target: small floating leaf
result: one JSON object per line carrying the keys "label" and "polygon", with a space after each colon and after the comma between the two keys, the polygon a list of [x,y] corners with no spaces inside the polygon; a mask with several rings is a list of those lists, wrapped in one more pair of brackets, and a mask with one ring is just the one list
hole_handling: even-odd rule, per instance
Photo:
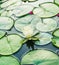
{"label": "small floating leaf", "polygon": [[55,30],[57,26],[57,23],[54,19],[50,18],[46,18],[48,19],[43,19],[43,21],[38,23],[37,22],[36,28],[40,31],[45,32],[49,32]]}
{"label": "small floating leaf", "polygon": [[35,37],[38,37],[39,40],[34,42],[36,43],[34,44],[39,45],[44,45],[50,43],[52,41],[52,37],[53,37],[51,34],[47,33],[41,33]]}
{"label": "small floating leaf", "polygon": [[11,27],[12,27],[14,23],[12,19],[8,17],[0,17],[0,29],[7,30],[11,29]]}

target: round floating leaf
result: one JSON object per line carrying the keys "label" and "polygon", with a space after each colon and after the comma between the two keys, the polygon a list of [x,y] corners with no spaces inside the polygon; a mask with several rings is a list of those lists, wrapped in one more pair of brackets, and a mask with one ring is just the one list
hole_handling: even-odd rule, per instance
{"label": "round floating leaf", "polygon": [[9,6],[17,2],[17,0],[11,0],[13,1],[9,0],[7,1],[2,4],[1,3],[1,8],[4,8]]}
{"label": "round floating leaf", "polygon": [[14,53],[20,49],[24,41],[23,42],[24,39],[19,36],[15,34],[13,35],[9,35],[5,37],[4,36],[1,40],[0,38],[0,54],[5,55],[9,55]]}
{"label": "round floating leaf", "polygon": [[0,59],[0,65],[20,65],[20,64],[17,59],[13,56],[1,56]]}
{"label": "round floating leaf", "polygon": [[59,37],[59,28],[57,29],[53,32],[53,34],[54,36]]}
{"label": "round floating leaf", "polygon": [[6,32],[0,30],[0,38],[2,38],[6,33]]}
{"label": "round floating leaf", "polygon": [[50,51],[41,49],[42,50],[36,50],[28,52],[22,59],[21,65],[22,64],[26,64],[24,65],[28,64],[39,65],[58,65],[59,63],[59,57],[54,53]]}
{"label": "round floating leaf", "polygon": [[42,4],[38,7],[33,10],[33,13],[40,17],[45,18],[46,17],[50,17],[54,16],[59,13],[59,8],[56,4],[50,3],[44,3]]}
{"label": "round floating leaf", "polygon": [[21,3],[20,0],[19,1],[7,7],[6,10],[12,10],[20,6]]}
{"label": "round floating leaf", "polygon": [[40,31],[45,32],[49,32],[55,30],[57,26],[57,23],[54,19],[50,18],[46,18],[48,19],[43,19],[43,21],[38,23],[37,22],[36,28]]}
{"label": "round floating leaf", "polygon": [[59,5],[59,0],[54,0],[57,5]]}
{"label": "round floating leaf", "polygon": [[0,17],[0,29],[7,30],[8,30],[12,27],[14,23],[12,19],[8,17]]}
{"label": "round floating leaf", "polygon": [[26,4],[22,4],[22,5],[14,9],[11,13],[18,17],[28,14],[29,12],[33,10],[34,7],[32,5]]}
{"label": "round floating leaf", "polygon": [[53,39],[52,37],[52,41],[53,45],[59,48],[59,38],[58,37],[54,37]]}
{"label": "round floating leaf", "polygon": [[34,43],[37,45],[44,45],[49,43],[53,40],[50,38],[54,37],[50,34],[48,33],[40,33],[40,34],[36,36],[39,40]]}
{"label": "round floating leaf", "polygon": [[15,23],[15,27],[18,31],[22,32],[23,35],[27,37],[27,36],[31,36],[35,35],[38,31],[36,30],[36,26],[37,22],[41,21],[42,20],[34,15],[29,15],[18,19]]}

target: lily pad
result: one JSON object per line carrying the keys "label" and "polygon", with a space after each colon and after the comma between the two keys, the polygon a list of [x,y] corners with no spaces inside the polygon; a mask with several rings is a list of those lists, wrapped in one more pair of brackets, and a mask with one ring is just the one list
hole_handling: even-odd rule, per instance
{"label": "lily pad", "polygon": [[0,59],[0,65],[20,65],[19,61],[18,63],[18,58],[17,60],[14,56],[1,56]]}
{"label": "lily pad", "polygon": [[4,36],[1,40],[0,38],[0,54],[3,55],[9,55],[14,53],[18,51],[21,47],[24,41],[23,42],[23,38],[15,34],[11,35],[9,35],[5,37]]}
{"label": "lily pad", "polygon": [[11,5],[6,8],[7,12],[9,9],[9,11],[14,9],[20,6],[21,4],[20,0],[19,1]]}
{"label": "lily pad", "polygon": [[55,30],[57,27],[57,23],[54,19],[50,18],[46,18],[48,19],[43,19],[43,21],[38,23],[37,24],[36,26],[37,30],[44,32],[49,32]]}
{"label": "lily pad", "polygon": [[49,3],[50,2],[46,3],[40,4],[40,6],[34,9],[33,12],[34,14],[38,16],[43,18],[50,17],[54,16],[59,13],[59,7],[55,4],[51,2]]}
{"label": "lily pad", "polygon": [[27,4],[23,4],[13,10],[11,13],[16,16],[19,17],[20,17],[27,14],[31,11],[32,11],[34,7],[31,5]]}
{"label": "lily pad", "polygon": [[0,15],[0,29],[7,30],[11,29],[14,23],[12,19],[8,17],[1,17]]}
{"label": "lily pad", "polygon": [[34,42],[36,43],[34,44],[39,45],[44,45],[50,43],[52,41],[52,37],[53,37],[51,34],[47,33],[40,33],[40,34],[36,36],[39,40]]}
{"label": "lily pad", "polygon": [[29,15],[18,19],[17,21],[16,19],[15,26],[16,30],[17,30],[21,32],[22,32],[22,33],[26,38],[28,35],[31,36],[35,35],[38,31],[36,29],[36,24],[40,21],[42,20],[40,18],[35,16],[36,15]]}
{"label": "lily pad", "polygon": [[28,52],[22,59],[21,64],[26,64],[24,65],[28,64],[41,65],[58,65],[59,63],[59,57],[54,53],[50,51],[41,49],[42,50],[36,50]]}
{"label": "lily pad", "polygon": [[7,1],[2,4],[1,3],[1,8],[4,8],[9,6],[17,2],[17,0],[11,0],[13,1],[9,0]]}
{"label": "lily pad", "polygon": [[57,47],[59,48],[59,38],[58,37],[54,37],[53,39],[52,37],[52,44]]}

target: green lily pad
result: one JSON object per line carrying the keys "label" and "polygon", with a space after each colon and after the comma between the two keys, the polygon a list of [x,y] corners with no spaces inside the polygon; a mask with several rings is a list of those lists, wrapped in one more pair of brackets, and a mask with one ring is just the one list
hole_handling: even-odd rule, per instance
{"label": "green lily pad", "polygon": [[0,30],[0,38],[2,38],[6,33],[6,32]]}
{"label": "green lily pad", "polygon": [[31,11],[32,11],[34,7],[31,5],[27,4],[23,4],[13,10],[11,13],[18,17],[20,17],[27,14]]}
{"label": "green lily pad", "polygon": [[9,6],[17,2],[17,0],[11,0],[13,1],[9,0],[7,1],[2,4],[1,3],[1,8],[4,8]]}
{"label": "green lily pad", "polygon": [[54,37],[53,39],[52,37],[52,44],[57,47],[59,48],[59,38],[58,37]]}
{"label": "green lily pad", "polygon": [[21,4],[20,0],[19,1],[13,4],[6,8],[6,10],[10,10],[9,11],[14,9],[20,6]]}
{"label": "green lily pad", "polygon": [[41,65],[58,65],[59,63],[59,57],[54,53],[50,51],[41,49],[42,50],[36,50],[28,52],[22,59],[21,64],[26,64],[24,65],[28,64]]}
{"label": "green lily pad", "polygon": [[0,54],[3,55],[9,55],[14,53],[18,51],[21,47],[24,41],[23,42],[23,38],[18,35],[14,34],[13,35],[9,35],[5,37],[4,36],[1,40],[0,38]]}
{"label": "green lily pad", "polygon": [[51,34],[47,33],[40,33],[40,34],[36,36],[39,40],[34,42],[36,43],[34,44],[39,45],[44,45],[50,43],[52,41],[52,37],[53,37]]}
{"label": "green lily pad", "polygon": [[14,23],[12,19],[8,17],[0,17],[0,29],[7,30],[11,29]]}
{"label": "green lily pad", "polygon": [[25,37],[30,36],[30,37],[34,35],[38,32],[36,29],[36,24],[40,21],[42,20],[40,18],[35,16],[36,15],[29,15],[18,19],[17,21],[16,19],[15,26],[16,30],[20,31],[21,33],[22,31],[21,35],[22,33]]}
{"label": "green lily pad", "polygon": [[43,18],[50,17],[54,16],[59,13],[59,8],[56,4],[52,3],[48,3],[50,2],[46,3],[40,4],[40,6],[34,9],[33,12],[34,14],[38,16]]}
{"label": "green lily pad", "polygon": [[0,59],[0,65],[20,65],[19,61],[18,63],[18,58],[17,60],[14,56],[1,56]]}
{"label": "green lily pad", "polygon": [[49,32],[55,30],[57,27],[57,23],[54,19],[50,18],[46,18],[48,19],[43,19],[43,21],[38,23],[37,24],[36,26],[37,30],[44,32]]}
{"label": "green lily pad", "polygon": [[57,29],[53,32],[53,34],[54,36],[59,37],[59,28]]}

